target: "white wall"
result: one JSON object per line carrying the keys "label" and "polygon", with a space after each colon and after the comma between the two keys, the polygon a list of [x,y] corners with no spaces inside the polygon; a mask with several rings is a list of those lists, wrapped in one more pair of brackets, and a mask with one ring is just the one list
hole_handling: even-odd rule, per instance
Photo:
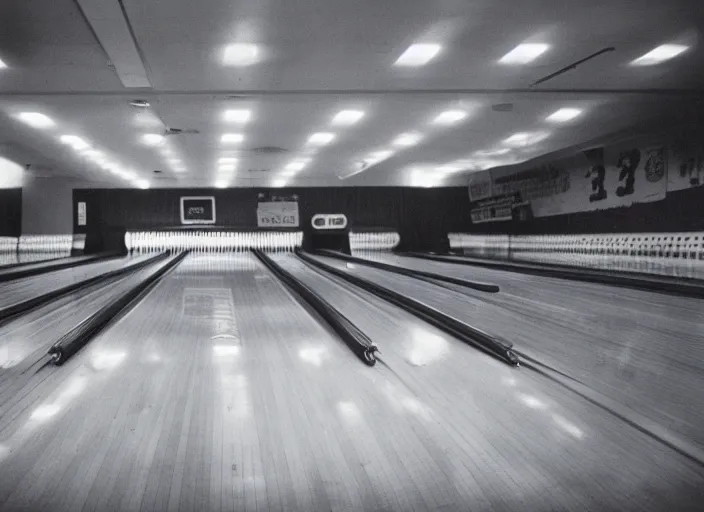
{"label": "white wall", "polygon": [[0,188],[6,189],[7,188],[17,188],[22,186],[23,170],[22,166],[0,156]]}

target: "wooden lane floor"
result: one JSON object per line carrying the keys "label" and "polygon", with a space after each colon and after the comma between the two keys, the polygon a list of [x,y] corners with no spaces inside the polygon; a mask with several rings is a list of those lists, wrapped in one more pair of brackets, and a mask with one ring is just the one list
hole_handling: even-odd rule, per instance
{"label": "wooden lane floor", "polygon": [[381,336],[388,336],[386,362],[370,369],[362,363],[249,255],[230,256],[190,256],[154,289],[139,305],[48,378],[28,385],[31,390],[15,407],[13,419],[0,415],[0,510],[298,510],[303,511],[334,510],[664,510],[700,510],[702,472],[693,464],[618,424],[599,410],[522,372],[497,363],[388,308],[373,304],[373,308],[341,289],[332,290]]}
{"label": "wooden lane floor", "polygon": [[[480,502],[478,509],[501,508],[500,502],[508,495],[524,497],[519,506],[509,498],[508,509],[537,510],[567,509],[596,510],[665,509],[666,505],[687,507],[687,500],[680,501],[680,484],[673,479],[663,486],[644,481],[654,476],[650,471],[654,465],[683,462],[681,456],[569,391],[528,370],[509,368],[373,296],[343,283],[334,283],[289,257],[278,257],[279,263],[318,292],[358,325],[380,345],[382,359],[399,377],[380,386],[388,400],[387,406],[403,412],[407,418],[428,418],[447,427],[445,438],[480,440],[472,448],[465,445],[444,446],[444,451],[461,454],[450,464],[455,470],[470,460],[482,462],[463,476],[464,481],[475,480],[490,503]],[[669,488],[658,503],[646,501],[640,505],[633,501],[636,490],[645,487]],[[693,469],[684,480],[704,482],[701,469]],[[465,503],[478,504],[465,496]],[[443,466],[444,474],[452,472]]]}
{"label": "wooden lane floor", "polygon": [[[463,289],[457,293],[413,280],[384,277],[385,282],[424,299],[478,327],[512,340],[517,348],[565,372],[602,394],[653,420],[659,425],[704,447],[704,394],[692,391],[704,387],[704,347],[701,342],[704,331],[704,300],[603,285],[540,277],[389,255],[377,255],[378,260],[387,263],[495,284],[501,287],[500,293],[494,295]],[[364,271],[359,265],[357,270],[372,278],[380,275],[378,271]]]}
{"label": "wooden lane floor", "polygon": [[68,268],[6,282],[0,284],[0,308],[4,308],[54,290],[118,269],[132,263],[152,257],[154,255],[118,258],[79,266],[74,268]]}

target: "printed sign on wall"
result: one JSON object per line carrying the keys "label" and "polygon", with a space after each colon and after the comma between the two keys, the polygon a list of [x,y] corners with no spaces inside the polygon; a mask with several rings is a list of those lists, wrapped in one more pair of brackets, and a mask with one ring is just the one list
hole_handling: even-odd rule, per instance
{"label": "printed sign on wall", "polygon": [[87,221],[86,202],[77,202],[77,226],[86,226]]}
{"label": "printed sign on wall", "polygon": [[668,191],[682,190],[700,186],[704,183],[704,144],[684,144],[675,144],[670,147],[668,158]]}
{"label": "printed sign on wall", "polygon": [[278,227],[299,227],[299,213],[297,201],[275,201],[273,202],[259,202],[257,210],[257,222],[258,227]]}

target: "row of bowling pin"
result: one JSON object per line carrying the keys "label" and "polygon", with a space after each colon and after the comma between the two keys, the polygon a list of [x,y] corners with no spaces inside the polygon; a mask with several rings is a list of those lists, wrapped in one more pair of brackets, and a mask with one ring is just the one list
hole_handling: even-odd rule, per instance
{"label": "row of bowling pin", "polygon": [[395,232],[385,232],[357,233],[351,232],[349,236],[350,240],[350,249],[355,252],[376,251],[389,251],[395,248],[400,242],[400,235]]}
{"label": "row of bowling pin", "polygon": [[73,243],[73,235],[23,235],[19,238],[18,247],[18,251],[22,253],[30,253],[34,252],[47,253],[52,253],[68,255],[71,251]]}
{"label": "row of bowling pin", "polygon": [[17,251],[18,241],[19,241],[17,237],[0,237],[0,253],[14,253]]}
{"label": "row of bowling pin", "polygon": [[292,251],[296,248],[301,246],[303,237],[302,232],[213,232],[159,231],[157,232],[126,232],[125,237],[125,244],[129,252],[140,254],[150,252],[159,252],[167,250],[176,251],[188,250],[200,252],[221,252],[242,251],[252,249],[258,249],[270,251]]}

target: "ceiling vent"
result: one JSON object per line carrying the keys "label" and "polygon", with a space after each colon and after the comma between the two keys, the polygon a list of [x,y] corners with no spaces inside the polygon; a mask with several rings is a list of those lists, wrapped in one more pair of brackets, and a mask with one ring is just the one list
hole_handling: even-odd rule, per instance
{"label": "ceiling vent", "polygon": [[275,146],[262,146],[260,147],[255,147],[248,150],[253,153],[262,154],[269,154],[267,155],[276,154],[281,154],[290,151],[287,149]]}
{"label": "ceiling vent", "polygon": [[171,135],[192,134],[200,134],[199,130],[195,129],[184,129],[167,127],[165,131],[165,135]]}
{"label": "ceiling vent", "polygon": [[492,105],[492,110],[496,112],[512,112],[515,106],[511,103],[498,103],[500,104],[496,104]]}

